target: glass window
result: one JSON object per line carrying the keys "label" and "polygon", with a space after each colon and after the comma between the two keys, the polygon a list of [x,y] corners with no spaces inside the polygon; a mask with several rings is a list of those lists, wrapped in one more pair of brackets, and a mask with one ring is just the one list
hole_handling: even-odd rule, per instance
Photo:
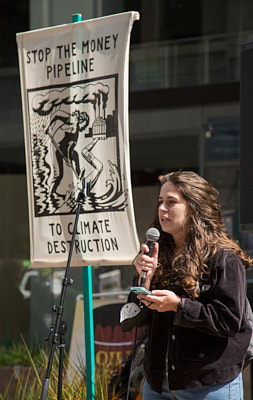
{"label": "glass window", "polygon": [[0,35],[1,39],[0,44],[0,67],[10,67],[17,66],[18,61],[17,54],[16,37],[16,33],[25,31],[29,30],[29,0],[21,0],[19,1],[6,2],[1,1],[0,14]]}

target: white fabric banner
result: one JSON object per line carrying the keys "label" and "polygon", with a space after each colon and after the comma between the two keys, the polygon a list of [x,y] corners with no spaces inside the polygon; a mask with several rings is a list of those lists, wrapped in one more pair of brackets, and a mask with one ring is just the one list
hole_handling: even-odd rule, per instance
{"label": "white fabric banner", "polygon": [[130,172],[128,121],[128,100],[129,42],[133,22],[139,18],[138,12],[128,12],[106,17],[17,34],[17,38],[22,96],[28,186],[30,233],[31,263],[32,267],[66,267],[78,204],[76,200],[81,191],[83,178],[90,187],[90,192],[86,194],[81,208],[71,263],[72,266],[99,265],[129,265],[140,247],[136,229],[132,199]]}

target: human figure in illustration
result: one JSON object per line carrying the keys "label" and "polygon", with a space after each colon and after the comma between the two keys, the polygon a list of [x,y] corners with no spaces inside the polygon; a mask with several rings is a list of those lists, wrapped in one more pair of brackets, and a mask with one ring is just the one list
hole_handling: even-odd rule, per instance
{"label": "human figure in illustration", "polygon": [[[49,125],[46,130],[46,132],[50,137],[56,149],[55,154],[57,162],[58,170],[55,169],[55,175],[52,190],[51,188],[51,193],[56,194],[61,197],[65,197],[65,194],[60,193],[58,189],[63,177],[64,171],[64,163],[73,170],[77,179],[80,180],[85,176],[85,168],[80,169],[80,163],[79,154],[76,147],[80,132],[83,132],[89,124],[89,117],[87,113],[76,110],[71,114],[59,109],[55,114],[51,120]],[[94,173],[89,172],[89,175],[91,187],[95,184],[103,168],[102,163],[90,152],[99,139],[95,137],[81,152],[83,158],[89,163]]]}
{"label": "human figure in illustration", "polygon": [[[87,113],[76,110],[71,114],[59,109],[51,120],[46,130],[46,132],[50,137],[56,149],[55,154],[58,166],[57,174],[55,177],[52,189],[52,193],[56,193],[60,196],[65,196],[57,192],[57,189],[63,177],[63,166],[65,161],[67,165],[72,168],[77,178],[82,179],[80,168],[79,155],[75,148],[79,137],[79,133],[85,130],[89,123],[89,117]],[[60,140],[54,138],[59,135],[57,134],[60,133]],[[82,175],[85,173],[82,170]]]}

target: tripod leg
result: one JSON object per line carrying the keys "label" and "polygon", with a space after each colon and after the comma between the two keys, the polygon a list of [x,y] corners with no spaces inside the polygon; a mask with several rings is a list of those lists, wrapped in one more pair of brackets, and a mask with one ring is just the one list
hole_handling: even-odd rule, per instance
{"label": "tripod leg", "polygon": [[50,383],[50,375],[52,367],[54,353],[56,344],[54,343],[52,343],[51,351],[50,351],[47,368],[46,375],[43,383],[41,395],[40,400],[45,400],[47,399],[48,391]]}
{"label": "tripod leg", "polygon": [[62,392],[63,372],[63,362],[65,346],[65,333],[67,328],[66,323],[65,324],[62,320],[61,323],[59,331],[60,335],[59,346],[59,357],[58,376],[58,391],[57,400],[61,400],[62,398]]}
{"label": "tripod leg", "polygon": [[63,348],[61,344],[59,347],[59,356],[58,379],[58,392],[57,399],[60,400],[62,399],[62,386],[63,376],[62,378],[63,370],[63,357],[64,349],[65,345]]}
{"label": "tripod leg", "polygon": [[41,394],[41,398],[39,399],[43,400],[47,398],[47,396],[49,388],[50,383],[50,379],[48,379],[46,378],[43,383],[42,391]]}

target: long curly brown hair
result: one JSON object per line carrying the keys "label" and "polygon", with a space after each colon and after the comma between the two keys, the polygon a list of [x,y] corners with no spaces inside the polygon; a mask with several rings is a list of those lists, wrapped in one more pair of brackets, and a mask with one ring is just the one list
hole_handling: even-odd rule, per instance
{"label": "long curly brown hair", "polygon": [[160,231],[158,267],[153,278],[151,285],[152,289],[158,288],[165,289],[174,284],[181,286],[191,298],[197,298],[200,292],[199,287],[204,280],[208,277],[209,271],[207,262],[216,254],[219,248],[226,249],[236,254],[242,261],[246,269],[252,265],[252,259],[241,249],[239,245],[228,233],[225,227],[219,202],[219,195],[217,190],[204,179],[197,174],[191,171],[176,171],[163,176],[161,180],[161,186],[169,181],[173,184],[187,202],[189,208],[191,212],[191,217],[190,226],[186,234],[184,247],[180,253],[175,252],[175,245],[171,234],[163,232],[159,222],[158,213],[158,205],[154,219],[150,226],[155,227]]}

